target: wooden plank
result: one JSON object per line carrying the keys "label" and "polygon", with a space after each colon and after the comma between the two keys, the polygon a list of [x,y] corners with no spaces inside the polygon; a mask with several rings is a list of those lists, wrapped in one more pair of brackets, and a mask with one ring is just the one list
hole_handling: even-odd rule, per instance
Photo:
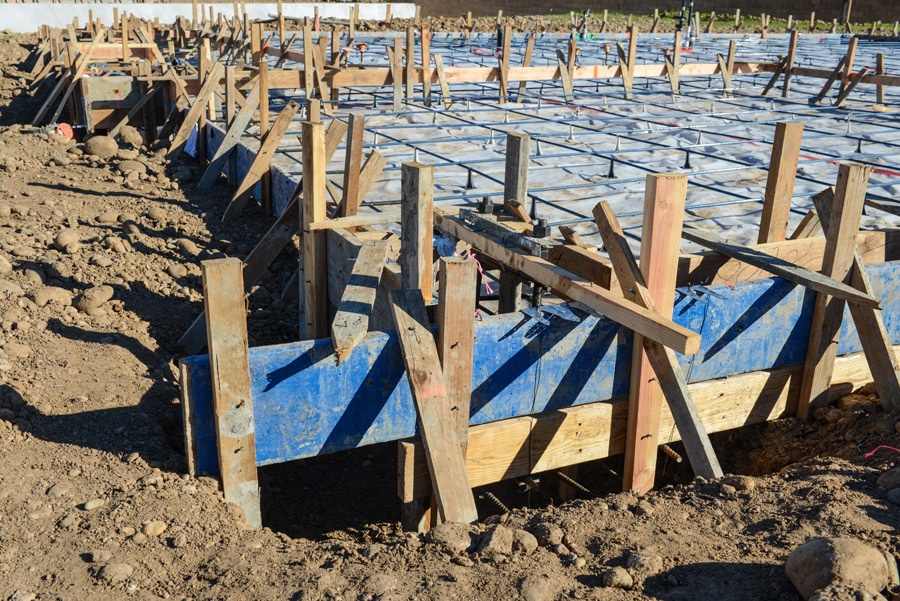
{"label": "wooden plank", "polygon": [[[675,279],[687,186],[687,175],[648,175],[645,194],[640,263],[640,270],[646,282],[649,295],[656,306],[656,311],[662,319],[670,319],[673,312]],[[635,330],[629,401],[625,466],[623,476],[624,489],[643,493],[652,489],[654,485],[659,434],[660,409],[663,403],[663,394],[643,346],[643,334]]]}
{"label": "wooden plank", "polygon": [[[722,477],[722,471],[704,426],[699,418],[685,378],[673,351],[651,340],[644,339],[644,349],[682,437],[688,457],[695,474],[708,478]],[[593,213],[606,249],[617,275],[624,295],[648,310],[655,311],[655,303],[644,282],[644,278],[630,249],[624,234],[608,203],[603,201],[595,207]]]}
{"label": "wooden plank", "polygon": [[458,437],[452,426],[452,408],[436,346],[430,331],[424,302],[418,289],[393,292],[393,314],[411,392],[415,403],[422,442],[441,519],[445,522],[472,523],[478,519],[474,498],[468,482],[465,459],[460,451]]}
{"label": "wooden plank", "polygon": [[[876,53],[876,74],[882,76],[885,74],[884,53]],[[884,85],[878,84],[876,88],[876,104],[883,105],[884,103]]]}
{"label": "wooden plank", "polygon": [[530,136],[524,133],[511,132],[507,133],[504,184],[504,203],[507,213],[513,214],[508,201],[515,200],[523,204],[527,202],[528,192],[528,171],[530,156]]}
{"label": "wooden plank", "polygon": [[[900,409],[900,366],[885,327],[881,311],[850,304],[849,307],[864,354],[869,364],[875,387],[884,407],[893,411]],[[854,248],[854,254],[850,282],[856,288],[862,292],[871,295],[874,291],[858,249]],[[829,229],[834,197],[834,189],[828,188],[813,197],[816,208],[815,213],[825,216],[820,223],[825,230]]]}
{"label": "wooden plank", "polygon": [[260,89],[259,80],[257,79],[247,96],[243,105],[229,125],[223,139],[206,169],[198,184],[198,190],[209,190],[220,174],[233,150],[235,149],[247,127],[252,119],[260,98]]}
{"label": "wooden plank", "polygon": [[786,59],[785,73],[782,91],[782,97],[787,98],[790,96],[790,86],[796,54],[797,44],[799,36],[799,31],[795,29],[791,31],[789,40],[788,53]]}
{"label": "wooden plank", "polygon": [[819,273],[799,267],[787,261],[766,254],[754,249],[725,243],[708,234],[695,229],[686,229],[681,233],[684,238],[730,257],[760,268],[772,274],[822,294],[826,294],[863,307],[879,308],[879,301],[875,298],[839,281]]}
{"label": "wooden plank", "polygon": [[365,118],[362,113],[351,113],[349,117],[349,125],[345,153],[342,199],[341,200],[342,216],[353,216],[357,214],[361,199],[359,193],[359,183],[362,164],[362,155]]}
{"label": "wooden plank", "polygon": [[512,29],[510,25],[505,25],[502,31],[502,40],[501,53],[499,57],[499,71],[500,75],[499,84],[499,103],[503,104],[507,102],[509,95],[509,80],[508,76],[509,72],[511,45]]}
{"label": "wooden plank", "polygon": [[734,71],[737,41],[732,39],[729,43],[729,49],[727,59],[723,59],[722,54],[717,54],[717,59],[721,76],[723,80],[724,93],[725,97],[729,97],[733,91],[732,82],[732,78]]}
{"label": "wooden plank", "polygon": [[302,128],[303,191],[302,208],[300,215],[303,280],[303,307],[304,319],[301,325],[301,339],[320,339],[329,335],[327,308],[327,288],[326,281],[327,265],[325,232],[314,232],[309,229],[309,224],[326,219],[326,152],[323,123],[303,122]]}
{"label": "wooden plank", "polygon": [[224,63],[216,62],[212,66],[210,71],[185,118],[178,130],[167,153],[168,160],[173,160],[179,157],[194,127],[199,121],[206,109],[207,104],[213,93],[218,87],[224,72]]}
{"label": "wooden plank", "polygon": [[[835,69],[825,76],[827,78],[826,82],[821,89],[819,95],[815,98],[814,103],[821,103],[827,96],[834,83],[841,75],[845,66],[848,57],[845,55],[839,62]],[[795,73],[800,74],[797,69],[795,69]],[[806,73],[802,73],[803,75],[807,75]]]}
{"label": "wooden plank", "polygon": [[287,103],[277,117],[271,128],[261,139],[261,145],[251,165],[233,196],[222,217],[222,221],[228,221],[237,217],[247,205],[254,186],[258,183],[263,175],[269,171],[271,160],[277,150],[281,140],[291,125],[292,121],[301,106],[293,100]]}
{"label": "wooden plank", "polygon": [[433,299],[434,274],[433,269],[433,206],[434,168],[422,164],[410,162],[402,164],[401,179],[401,250],[398,262],[402,271],[402,285],[404,289],[419,289],[426,303]]}
{"label": "wooden plank", "polygon": [[683,354],[694,354],[699,348],[699,335],[656,314],[639,307],[597,286],[578,281],[576,276],[545,260],[520,253],[503,245],[480,233],[471,231],[455,218],[435,213],[435,226],[474,246],[488,256],[509,266],[564,297],[580,302],[624,326],[659,342]]}
{"label": "wooden plank", "polygon": [[392,110],[395,112],[400,112],[402,108],[402,43],[400,38],[395,38],[393,48],[389,47],[387,48],[390,65],[390,74],[393,85],[393,99]]}
{"label": "wooden plank", "polygon": [[370,241],[363,244],[355,261],[347,284],[342,294],[331,328],[331,336],[338,365],[348,356],[368,331],[369,319],[373,307],[388,251],[388,243],[384,241]]}
{"label": "wooden plank", "polygon": [[[531,65],[535,42],[535,35],[529,35],[526,42],[526,46],[523,58],[523,68],[529,68]],[[527,86],[527,80],[519,80],[517,97],[517,101],[521,102],[522,97],[525,95]]]}
{"label": "wooden plank", "polygon": [[790,236],[790,240],[806,239],[818,235],[822,228],[818,214],[815,210],[809,210]]}
{"label": "wooden plank", "polygon": [[424,105],[429,108],[431,107],[431,54],[430,45],[432,32],[429,24],[423,24],[421,31],[421,53],[422,75]]}
{"label": "wooden plank", "polygon": [[414,76],[415,68],[414,64],[415,44],[415,28],[409,26],[406,31],[406,41],[404,54],[405,58],[405,67],[403,72],[405,93],[406,103],[410,102],[413,98],[414,94]]}
{"label": "wooden plank", "polygon": [[243,510],[247,524],[257,529],[262,528],[255,448],[255,431],[249,368],[245,297],[240,259],[228,258],[201,262],[208,337],[208,344],[212,377],[212,395],[215,415],[218,455],[222,486],[226,501],[236,504]]}
{"label": "wooden plank", "polygon": [[787,60],[785,56],[778,64],[777,67],[772,76],[767,84],[764,88],[761,94],[763,96],[767,96],[769,92],[773,89],[776,84],[778,80],[784,72]]}
{"label": "wooden plank", "polygon": [[843,90],[835,102],[834,106],[840,107],[859,84],[864,81],[869,69],[864,67],[859,72],[849,83]]}
{"label": "wooden plank", "polygon": [[448,83],[443,65],[442,56],[439,54],[435,54],[434,57],[436,74],[438,78],[439,86],[441,90],[442,99],[446,110],[449,110],[452,106],[452,100],[450,96],[450,92]]}
{"label": "wooden plank", "polygon": [[[826,236],[822,274],[842,282],[846,280],[850,274],[868,179],[872,167],[855,164],[841,164],[839,170],[830,223]],[[844,300],[819,293],[816,298],[798,409],[798,417],[806,420],[814,409],[824,406],[827,400],[844,306]]]}
{"label": "wooden plank", "polygon": [[64,87],[65,90],[57,111],[51,121],[56,121],[63,105],[74,90],[105,32],[101,27],[100,32],[95,36],[90,44],[73,64],[64,76],[60,78],[48,97],[38,111],[30,124],[37,125],[42,123],[50,108]]}
{"label": "wooden plank", "polygon": [[839,96],[844,94],[845,91],[853,73],[853,67],[857,50],[858,42],[858,37],[854,36],[849,41],[846,55],[846,59],[843,72],[841,74],[841,82],[839,92]]}
{"label": "wooden plank", "polygon": [[530,225],[532,225],[532,221],[528,212],[524,205],[516,199],[510,199],[506,204],[511,215],[523,223]]}
{"label": "wooden plank", "polygon": [[568,69],[566,58],[562,51],[563,50],[557,50],[557,60],[558,70],[563,89],[565,101],[567,103],[573,102],[573,82]]}
{"label": "wooden plank", "polygon": [[775,242],[785,240],[788,221],[802,142],[803,122],[778,122],[776,127],[768,173],[764,204],[761,219],[758,243]]}
{"label": "wooden plank", "polygon": [[673,48],[673,57],[671,60],[668,55],[664,55],[664,59],[667,71],[671,89],[673,93],[678,93],[679,87],[678,71],[681,65],[682,31],[676,31],[675,34]]}

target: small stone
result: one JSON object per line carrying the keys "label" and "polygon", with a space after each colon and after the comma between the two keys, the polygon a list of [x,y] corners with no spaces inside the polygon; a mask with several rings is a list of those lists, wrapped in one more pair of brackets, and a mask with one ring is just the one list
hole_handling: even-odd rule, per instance
{"label": "small stone", "polygon": [[114,139],[104,135],[91,137],[85,144],[85,151],[90,155],[94,155],[103,160],[107,160],[115,156],[118,150],[118,145]]}
{"label": "small stone", "polygon": [[529,575],[521,581],[519,588],[521,596],[527,601],[551,601],[556,598],[556,592],[552,582],[546,576],[540,575]]}
{"label": "small stone", "polygon": [[632,577],[627,570],[621,567],[613,567],[605,572],[602,579],[604,586],[614,588],[629,589],[633,586],[634,582]]}
{"label": "small stone", "polygon": [[36,595],[28,591],[23,590],[19,589],[14,592],[8,599],[8,601],[35,601]]}
{"label": "small stone", "polygon": [[91,258],[91,262],[95,265],[102,267],[108,267],[113,264],[112,259],[102,255],[96,255]]}
{"label": "small stone", "polygon": [[633,513],[638,516],[642,516],[647,517],[652,516],[655,510],[652,504],[651,505],[648,501],[641,499],[633,509]]}
{"label": "small stone", "polygon": [[585,559],[581,557],[576,557],[573,563],[573,566],[577,568],[583,568],[586,564],[587,563]]}
{"label": "small stone", "polygon": [[120,529],[120,534],[125,537],[129,537],[133,536],[136,532],[134,528],[129,526],[125,526]]}
{"label": "small stone", "polygon": [[554,547],[562,543],[562,541],[564,534],[561,528],[555,524],[547,523],[540,523],[534,528],[534,533],[540,545],[550,547]]}
{"label": "small stone", "polygon": [[147,166],[145,164],[135,160],[124,160],[119,163],[118,170],[124,174],[134,173],[141,174],[146,174],[147,170]]}
{"label": "small stone", "polygon": [[90,553],[90,561],[94,563],[103,563],[107,562],[111,559],[112,555],[111,551],[105,550],[95,550]]}
{"label": "small stone", "polygon": [[119,149],[116,154],[116,158],[123,161],[128,160],[132,160],[136,159],[141,155],[137,149]]}
{"label": "small stone", "polygon": [[32,301],[39,307],[43,307],[51,303],[56,303],[64,306],[68,306],[72,304],[72,294],[67,290],[59,287],[51,286],[44,286],[34,290],[30,295]]}
{"label": "small stone", "polygon": [[152,221],[157,222],[165,221],[167,216],[166,211],[160,207],[154,205],[148,212],[148,216]]}
{"label": "small stone", "polygon": [[753,477],[744,475],[732,475],[724,478],[723,482],[733,486],[738,491],[751,492],[755,489],[756,483],[755,479]]}
{"label": "small stone", "polygon": [[102,580],[115,584],[126,580],[133,574],[133,568],[129,564],[123,563],[109,563],[101,568],[98,573],[98,577]]}
{"label": "small stone", "polygon": [[663,564],[661,557],[655,555],[638,552],[631,552],[626,558],[625,568],[639,572],[657,573],[662,570]]}
{"label": "small stone", "polygon": [[54,240],[54,245],[58,250],[63,251],[72,244],[78,244],[80,241],[78,234],[75,230],[69,229],[64,229],[57,234]]}
{"label": "small stone", "polygon": [[506,527],[498,524],[489,530],[483,536],[478,547],[477,552],[481,555],[487,556],[498,555],[508,555],[512,553],[513,547],[513,531]]}
{"label": "small stone", "polygon": [[97,498],[86,501],[83,506],[84,510],[89,511],[102,507],[105,503],[104,499]]}
{"label": "small stone", "polygon": [[144,544],[147,540],[147,536],[141,532],[137,532],[132,535],[131,539],[134,543],[139,544]]}
{"label": "small stone", "polygon": [[177,264],[172,264],[167,267],[166,271],[171,277],[176,279],[185,277],[187,274],[187,269],[184,265],[175,263]]}
{"label": "small stone", "polygon": [[183,238],[176,241],[176,246],[187,253],[191,255],[195,255],[199,254],[200,250],[196,243],[186,238]]}
{"label": "small stone", "polygon": [[722,495],[727,496],[733,496],[737,493],[737,489],[731,485],[723,482],[720,486],[720,491]]}
{"label": "small stone", "polygon": [[167,525],[164,521],[153,520],[155,521],[150,521],[143,524],[141,529],[142,533],[149,537],[156,537],[162,534],[167,529]]}
{"label": "small stone", "polygon": [[49,505],[44,505],[38,509],[28,514],[28,517],[33,520],[46,519],[52,515],[52,507]]}
{"label": "small stone", "polygon": [[51,487],[48,491],[48,495],[55,498],[59,498],[67,495],[70,491],[71,487],[68,482],[59,482]]}
{"label": "small stone", "polygon": [[897,488],[900,488],[900,467],[896,467],[886,471],[880,475],[877,481],[878,486],[889,490]]}
{"label": "small stone", "polygon": [[70,513],[63,517],[57,525],[62,528],[69,529],[77,525],[78,521],[77,517],[73,514]]}
{"label": "small stone", "polygon": [[426,541],[438,545],[451,554],[455,555],[467,552],[472,548],[473,544],[472,536],[468,525],[454,522],[447,522],[438,525],[427,533],[426,537]]}
{"label": "small stone", "polygon": [[539,545],[537,538],[528,531],[520,529],[518,529],[513,532],[513,551],[527,555],[529,555],[537,549]]}
{"label": "small stone", "polygon": [[185,546],[187,542],[187,538],[185,534],[179,533],[173,538],[171,543],[174,548],[181,548]]}
{"label": "small stone", "polygon": [[125,144],[135,147],[135,148],[140,147],[143,143],[143,137],[138,129],[130,125],[126,125],[119,129],[119,139]]}
{"label": "small stone", "polygon": [[109,210],[102,213],[96,217],[96,222],[103,224],[113,224],[118,222],[118,218],[119,214],[117,211]]}
{"label": "small stone", "polygon": [[9,260],[2,256],[0,256],[0,276],[11,272],[13,268]]}
{"label": "small stone", "polygon": [[82,292],[75,300],[73,304],[79,311],[86,312],[92,309],[98,308],[113,298],[114,294],[114,290],[111,286],[105,285],[100,285],[89,288]]}
{"label": "small stone", "polygon": [[8,357],[16,359],[22,359],[30,357],[32,354],[31,348],[25,344],[13,342],[8,342],[2,345],[3,351]]}
{"label": "small stone", "polygon": [[0,280],[0,297],[11,299],[18,298],[24,295],[24,290],[17,284],[8,280]]}
{"label": "small stone", "polygon": [[786,574],[803,598],[808,599],[816,592],[834,583],[851,581],[861,584],[860,588],[876,591],[882,590],[888,584],[888,570],[885,558],[880,551],[856,539],[844,538],[814,538],[795,549],[788,557],[785,567]]}

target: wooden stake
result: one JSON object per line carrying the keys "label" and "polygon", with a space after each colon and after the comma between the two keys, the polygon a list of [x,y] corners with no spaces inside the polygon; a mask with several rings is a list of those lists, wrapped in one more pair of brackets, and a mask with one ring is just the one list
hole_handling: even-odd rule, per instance
{"label": "wooden stake", "polygon": [[362,153],[365,117],[360,113],[351,113],[349,117],[349,126],[345,154],[343,189],[341,204],[342,209],[341,216],[352,216],[357,214],[361,199],[359,195],[359,182],[362,163]]}
{"label": "wooden stake", "polygon": [[[871,167],[855,164],[841,164],[839,171],[829,227],[827,231],[822,273],[839,281],[845,281],[849,275],[853,262],[853,255]],[[844,309],[844,301],[824,294],[817,294],[811,325],[809,343],[798,405],[798,417],[805,420],[810,416],[811,411],[826,404],[837,350],[838,337]]]}
{"label": "wooden stake", "polygon": [[204,303],[206,311],[213,405],[215,414],[217,447],[222,486],[226,501],[236,504],[243,510],[247,524],[257,529],[262,529],[255,447],[254,420],[248,354],[248,338],[246,322],[246,309],[240,259],[234,258],[205,261],[201,263],[204,291]]}
{"label": "wooden stake", "polygon": [[439,84],[445,109],[449,110],[452,106],[452,102],[448,82],[445,74],[441,54],[435,54],[434,57],[436,72],[438,76]]}
{"label": "wooden stake", "polygon": [[[237,145],[247,126],[251,120],[259,103],[260,91],[259,79],[257,79],[253,86],[249,91],[243,105],[235,116],[229,123],[227,131],[215,154],[206,169],[197,186],[199,190],[209,190],[218,177],[232,151]],[[228,106],[233,106],[233,102],[228,102]]]}
{"label": "wooden stake", "polygon": [[[523,67],[530,67],[531,65],[535,42],[535,38],[533,35],[529,35],[527,41],[523,61]],[[526,94],[527,80],[522,79],[519,83],[518,90],[517,101],[521,101],[522,97]]]}
{"label": "wooden stake", "polygon": [[[675,279],[687,186],[687,175],[648,175],[646,185],[640,261],[641,272],[646,282],[648,293],[661,317],[670,319],[673,311]],[[659,443],[659,418],[663,395],[659,384],[653,374],[652,367],[644,349],[643,336],[635,332],[627,431],[625,467],[623,477],[624,490],[634,490],[642,494],[653,488],[655,476],[657,451]]]}
{"label": "wooden stake", "polygon": [[433,300],[433,228],[432,224],[434,175],[432,167],[417,163],[403,163],[401,174],[401,248],[398,262],[402,269],[401,286],[405,289],[420,289],[425,303]]}
{"label": "wooden stake", "polygon": [[785,73],[782,91],[782,97],[787,98],[790,94],[790,86],[796,53],[797,44],[799,36],[799,31],[795,30],[791,30],[788,53],[786,60]]}
{"label": "wooden stake", "polygon": [[[885,75],[884,57],[884,53],[876,53],[876,75]],[[884,105],[884,85],[880,84],[876,84],[876,103],[880,105]]]}
{"label": "wooden stake", "polygon": [[408,27],[406,33],[405,62],[404,76],[405,90],[405,96],[407,103],[413,99],[414,93],[414,82],[415,68],[414,64],[415,46],[415,28]]}
{"label": "wooden stake", "polygon": [[368,330],[369,320],[376,297],[388,251],[388,241],[368,241],[363,244],[356,259],[331,326],[331,336],[338,364],[347,358],[355,347],[363,338]]}
{"label": "wooden stake", "polygon": [[502,104],[506,103],[509,95],[509,72],[511,45],[512,27],[507,25],[503,29],[503,37],[501,50],[501,54],[499,58],[499,71],[500,75],[499,88],[499,103]]}
{"label": "wooden stake", "polygon": [[179,157],[194,127],[199,121],[206,109],[206,104],[219,84],[224,72],[224,62],[215,62],[212,67],[208,76],[204,82],[184,120],[178,130],[166,156],[171,160]]}
{"label": "wooden stake", "polygon": [[803,126],[802,122],[780,122],[776,126],[768,174],[765,197],[757,244],[780,241],[785,239],[787,226],[802,142]]}
{"label": "wooden stake", "polygon": [[301,325],[301,339],[305,340],[322,338],[328,336],[329,332],[327,316],[327,265],[325,232],[312,232],[308,224],[326,219],[326,150],[324,136],[324,126],[320,123],[304,122],[302,126],[303,192],[301,218],[301,233],[303,277],[302,288],[304,321]]}
{"label": "wooden stake", "polygon": [[395,37],[393,49],[388,46],[388,53],[390,64],[391,75],[393,86],[393,101],[392,110],[399,113],[402,109],[402,62],[403,58],[402,51],[402,43],[400,39]]}

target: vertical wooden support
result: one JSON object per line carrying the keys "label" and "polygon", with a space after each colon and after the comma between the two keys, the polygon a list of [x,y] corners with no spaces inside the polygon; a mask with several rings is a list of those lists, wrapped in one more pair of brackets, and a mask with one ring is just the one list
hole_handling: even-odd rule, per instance
{"label": "vertical wooden support", "polygon": [[432,78],[430,45],[432,34],[429,24],[424,24],[421,31],[421,55],[422,75],[424,106],[431,108],[431,76]]}
{"label": "vertical wooden support", "polygon": [[251,47],[252,65],[257,67],[262,59],[262,53],[263,23],[255,23],[252,25],[251,42]]}
{"label": "vertical wooden support", "polygon": [[191,5],[192,3],[192,22],[191,24],[192,28],[196,28],[198,21],[198,0],[192,0]]}
{"label": "vertical wooden support", "polygon": [[501,50],[501,55],[499,58],[499,69],[500,73],[499,90],[499,103],[503,104],[506,103],[509,95],[509,72],[510,60],[512,28],[508,25],[503,28],[503,36]]}
{"label": "vertical wooden support", "polygon": [[816,19],[815,14],[817,14],[813,11],[810,15],[809,24],[809,33],[811,33],[815,31],[816,27]]}
{"label": "vertical wooden support", "polygon": [[311,223],[326,220],[326,154],[323,123],[303,122],[302,129],[303,190],[301,221],[302,268],[303,274],[301,296],[304,300],[303,311],[305,318],[301,326],[301,338],[305,340],[323,338],[329,335],[327,308],[327,264],[325,231],[312,231],[309,227]]}
{"label": "vertical wooden support", "polygon": [[399,113],[402,109],[402,42],[400,38],[395,38],[393,49],[388,48],[393,87],[393,101],[392,110]]}
{"label": "vertical wooden support", "polygon": [[626,99],[632,99],[632,93],[637,40],[638,34],[637,28],[633,26],[628,30],[628,51],[626,56],[624,47],[619,43],[617,43],[617,48],[625,93]]}
{"label": "vertical wooden support", "polygon": [[349,117],[349,126],[345,154],[343,185],[341,204],[343,216],[352,216],[357,214],[361,199],[359,193],[360,173],[362,166],[362,153],[365,118],[362,113],[351,113]]}
{"label": "vertical wooden support", "polygon": [[452,404],[434,340],[429,329],[425,305],[417,289],[392,292],[393,315],[410,388],[417,412],[417,420],[440,517],[445,522],[471,523],[478,519],[474,498],[468,480],[464,457],[459,448],[459,440],[453,428]]}
{"label": "vertical wooden support", "polygon": [[313,90],[313,74],[314,70],[313,61],[312,29],[308,24],[304,24],[302,32],[303,60],[303,80],[305,96],[308,99],[312,98]]}
{"label": "vertical wooden support", "polygon": [[122,47],[123,59],[124,62],[128,62],[130,57],[129,40],[130,36],[129,27],[129,21],[127,15],[123,12],[121,20]]}
{"label": "vertical wooden support", "polygon": [[255,446],[255,432],[249,367],[245,296],[242,273],[243,263],[236,257],[201,262],[214,411],[215,415],[217,447],[222,485],[226,501],[236,504],[243,510],[247,524],[257,529],[262,528]]}
{"label": "vertical wooden support", "polygon": [[524,205],[527,201],[528,185],[528,169],[530,157],[530,135],[516,132],[509,132],[507,136],[504,187],[504,205],[508,214],[513,214],[509,206],[509,200],[516,200]]}
{"label": "vertical wooden support", "polygon": [[790,36],[788,52],[786,60],[782,93],[782,97],[788,98],[790,94],[790,87],[792,75],[792,71],[796,56],[797,44],[799,36],[799,31],[795,29],[791,31]]}
{"label": "vertical wooden support", "polygon": [[785,240],[788,220],[796,176],[803,133],[803,123],[794,121],[777,123],[774,138],[758,239],[759,244]]}
{"label": "vertical wooden support", "polygon": [[279,43],[283,44],[285,40],[285,18],[283,12],[283,5],[281,0],[278,0],[277,5],[277,21],[278,23],[277,27]]}
{"label": "vertical wooden support", "polygon": [[[821,273],[838,281],[845,282],[850,275],[854,257],[854,251],[871,167],[857,164],[840,164],[831,215],[826,233],[826,242]],[[830,385],[837,349],[838,337],[843,315],[844,301],[818,292],[812,318],[809,342],[802,380],[797,412],[800,419],[808,419],[812,411],[827,404]]]}
{"label": "vertical wooden support", "polygon": [[415,48],[415,28],[409,27],[406,32],[406,42],[405,55],[406,63],[404,73],[405,95],[406,101],[409,102],[413,99],[414,93],[414,82],[415,66],[414,62]]}
{"label": "vertical wooden support", "polygon": [[675,31],[673,50],[671,59],[667,56],[664,57],[671,89],[673,93],[678,93],[679,89],[679,81],[678,72],[680,67],[682,43],[682,31]]}
{"label": "vertical wooden support", "polygon": [[739,31],[741,25],[741,21],[740,10],[739,8],[735,10],[735,14],[734,21],[733,32],[736,33]]}
{"label": "vertical wooden support", "polygon": [[444,72],[442,58],[440,54],[434,54],[435,68],[437,74],[442,97],[445,108],[449,110],[452,106],[452,99],[450,95],[449,85]]}
{"label": "vertical wooden support", "polygon": [[411,162],[402,164],[401,181],[401,247],[398,261],[401,267],[401,284],[404,289],[420,289],[425,303],[433,300],[433,194],[434,178],[433,167]]}
{"label": "vertical wooden support", "polygon": [[[211,65],[212,62],[210,40],[208,37],[204,37],[202,41],[202,45],[200,50],[200,54],[207,65]],[[216,109],[218,98],[214,92],[209,98],[207,118],[212,121],[216,120]]]}
{"label": "vertical wooden support", "polygon": [[[885,75],[884,57],[884,53],[876,53],[876,75]],[[880,84],[876,84],[876,103],[880,105],[884,105],[884,85]]]}
{"label": "vertical wooden support", "polygon": [[[143,105],[142,114],[145,140],[148,147],[156,141],[157,129],[156,117],[153,102],[151,101]],[[138,72],[140,76],[149,79],[151,75],[151,66],[149,61],[145,60],[138,61]],[[148,83],[143,83],[141,87],[142,95],[145,96],[148,94]]]}
{"label": "vertical wooden support", "polygon": [[842,95],[845,89],[849,83],[853,72],[853,63],[854,65],[858,41],[858,37],[853,37],[849,41],[844,70],[841,75],[841,83],[839,91],[839,96]]}
{"label": "vertical wooden support", "polygon": [[[674,291],[687,185],[687,175],[656,174],[647,176],[645,195],[640,260],[640,269],[646,283],[647,289],[658,313],[665,318],[671,318],[674,305]],[[643,337],[635,332],[626,438],[626,455],[623,479],[624,489],[644,493],[653,488],[655,476],[656,459],[659,442],[659,419],[663,395],[644,349]]]}
{"label": "vertical wooden support", "polygon": [[[235,116],[236,96],[238,93],[235,81],[235,67],[232,65],[228,65],[225,71],[225,112],[226,132],[231,126]],[[237,154],[231,153],[228,159],[227,179],[230,186],[234,186],[237,175]]]}
{"label": "vertical wooden support", "polygon": [[[265,139],[270,129],[269,114],[269,89],[268,66],[265,56],[262,56],[259,65],[259,85],[260,89],[259,106],[259,131],[261,141]],[[271,192],[271,169],[267,168],[260,178],[261,190],[262,195],[261,202],[264,215],[272,215]]]}
{"label": "vertical wooden support", "polygon": [[[534,35],[529,35],[527,41],[523,61],[523,67],[530,67],[535,43],[535,39]],[[525,95],[527,84],[527,80],[520,80],[518,88],[517,101],[521,102],[521,98]]]}

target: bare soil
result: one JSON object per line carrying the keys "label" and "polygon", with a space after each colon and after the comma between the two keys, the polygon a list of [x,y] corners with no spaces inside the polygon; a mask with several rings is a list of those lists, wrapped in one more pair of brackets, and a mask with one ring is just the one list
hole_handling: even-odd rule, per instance
{"label": "bare soil", "polygon": [[[224,502],[216,480],[186,475],[174,344],[203,305],[199,263],[208,258],[246,255],[270,222],[254,206],[238,221],[223,226],[220,218],[230,193],[223,181],[208,195],[195,190],[202,167],[188,158],[170,164],[161,153],[122,145],[119,157],[106,161],[85,154],[83,145],[26,126],[48,90],[29,94],[21,65],[34,38],[5,36],[0,44],[0,484],[0,600],[181,599],[403,600],[408,599],[665,599],[799,599],[784,573],[784,560],[792,549],[814,536],[853,536],[898,557],[900,510],[875,483],[880,474],[900,462],[899,452],[883,448],[866,460],[863,455],[882,444],[900,448],[899,415],[886,413],[868,389],[844,399],[809,424],[788,419],[715,437],[714,444],[728,472],[745,475],[716,481],[692,480],[688,468],[661,457],[659,490],[642,497],[617,491],[616,461],[582,467],[577,478],[591,491],[560,505],[555,474],[540,475],[537,488],[510,483],[490,489],[511,511],[504,513],[478,490],[483,524],[446,530],[434,540],[401,531],[395,487],[395,446],[384,445],[261,470],[265,530],[242,527],[239,510]],[[280,292],[296,265],[296,249],[287,249],[251,294],[248,321],[253,345],[297,339],[297,304],[281,300]],[[122,167],[133,156],[147,168],[144,175]],[[518,531],[513,548],[500,535],[521,530],[534,534],[541,544]],[[58,245],[64,230],[76,241]]]}

